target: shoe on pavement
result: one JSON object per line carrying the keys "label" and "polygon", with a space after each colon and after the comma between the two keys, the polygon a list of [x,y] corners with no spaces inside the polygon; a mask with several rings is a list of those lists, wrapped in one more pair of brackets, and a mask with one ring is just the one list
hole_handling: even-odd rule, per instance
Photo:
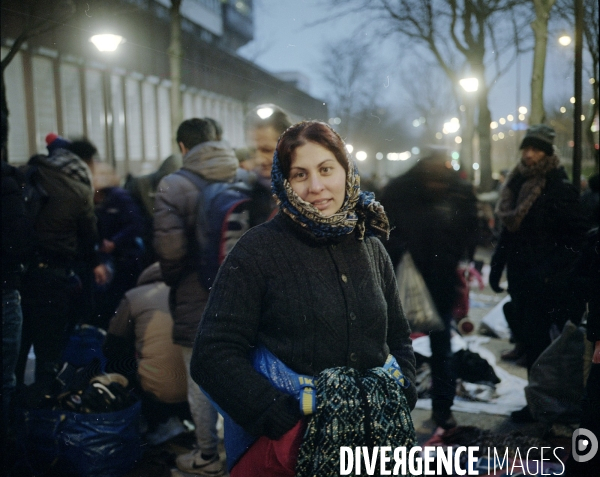
{"label": "shoe on pavement", "polygon": [[189,453],[180,455],[176,459],[176,464],[178,469],[184,472],[195,474],[208,477],[219,477],[224,475],[224,470],[218,454],[215,454],[210,460],[205,460],[202,456],[200,450],[196,450]]}

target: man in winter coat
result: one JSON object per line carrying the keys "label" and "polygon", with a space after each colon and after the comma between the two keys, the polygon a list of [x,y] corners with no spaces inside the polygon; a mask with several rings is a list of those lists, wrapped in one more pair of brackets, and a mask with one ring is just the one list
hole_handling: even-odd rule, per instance
{"label": "man in winter coat", "polygon": [[24,269],[24,264],[33,247],[33,223],[27,214],[21,187],[24,179],[18,170],[7,163],[4,153],[8,132],[8,125],[6,115],[2,112],[1,135],[2,158],[1,163],[2,169],[1,183],[2,199],[1,203],[2,213],[2,259],[1,263],[2,273],[2,362],[3,372],[2,395],[2,437],[3,441],[7,438],[8,430],[10,402],[16,386],[15,368],[20,347],[22,324],[22,315],[20,289],[21,276]]}
{"label": "man in winter coat", "polygon": [[91,271],[97,263],[94,248],[97,242],[97,230],[94,212],[90,169],[79,157],[65,149],[69,142],[51,133],[47,138],[49,156],[38,155],[31,158],[26,167],[37,168],[37,176],[40,184],[47,196],[36,217],[34,224],[37,242],[35,252],[22,281],[23,328],[21,346],[17,369],[17,381],[22,384],[29,350],[33,344],[36,357],[35,370],[35,382],[54,378],[59,369],[68,331],[70,304],[73,292],[79,285],[78,277],[73,271],[73,265],[78,259],[87,262]]}
{"label": "man in winter coat", "polygon": [[[183,175],[175,173],[164,177],[159,184],[155,202],[154,229],[154,246],[159,259],[164,280],[171,288],[170,302],[174,322],[173,339],[175,343],[181,345],[188,375],[188,399],[196,427],[196,435],[199,447],[196,451],[177,457],[177,464],[180,470],[203,475],[220,475],[222,468],[217,451],[216,421],[218,416],[217,412],[189,375],[189,369],[195,336],[210,292],[200,284],[198,276],[197,244],[195,239],[198,189],[194,183]],[[184,121],[178,128],[177,139],[183,158],[183,168],[196,174],[209,181],[223,182],[232,180],[236,175],[238,160],[226,141],[215,141],[214,125],[204,119],[195,118]]]}
{"label": "man in winter coat", "polygon": [[[165,441],[186,430],[177,417],[186,418],[185,411],[187,404],[187,381],[181,346],[174,343],[172,337],[173,322],[169,309],[169,288],[163,281],[159,263],[156,262],[141,273],[136,287],[126,292],[115,314],[111,319],[103,349],[108,361],[109,368],[139,382],[142,389],[142,412],[148,424],[149,435],[154,436],[151,443],[155,445]],[[137,360],[137,374],[128,364],[135,355]]]}
{"label": "man in winter coat", "polygon": [[[579,296],[569,277],[577,260],[588,229],[588,224],[583,214],[577,191],[569,181],[565,171],[554,152],[553,143],[555,133],[553,129],[545,125],[530,126],[521,144],[521,160],[509,174],[501,191],[495,213],[502,222],[503,228],[491,262],[490,285],[495,292],[504,291],[499,284],[505,265],[507,269],[508,288],[512,303],[509,323],[516,342],[525,348],[527,367],[530,371],[536,359],[550,343],[550,331],[553,323],[560,331],[568,319],[578,324],[584,311],[584,302]],[[515,421],[527,421],[533,419],[527,407],[512,414]]]}
{"label": "man in winter coat", "polygon": [[439,315],[445,325],[443,330],[430,332],[432,354],[431,362],[432,380],[432,419],[437,425],[446,429],[457,426],[450,410],[454,399],[456,383],[455,371],[452,367],[452,354],[450,344],[450,330],[453,308],[457,300],[460,283],[457,268],[461,260],[472,259],[468,255],[476,239],[477,221],[477,202],[472,186],[460,179],[459,175],[448,166],[449,162],[444,151],[434,151],[430,157],[423,158],[405,174],[392,180],[384,189],[381,199],[393,228],[389,240],[385,245],[396,269],[406,251],[410,253],[417,268],[423,277]]}
{"label": "man in winter coat", "polygon": [[113,168],[105,163],[97,163],[94,168],[93,186],[95,191],[94,200],[96,204],[95,211],[98,223],[98,230],[100,243],[98,249],[100,261],[112,270],[110,281],[103,287],[97,287],[94,294],[94,316],[91,323],[96,326],[106,329],[124,293],[134,287],[143,268],[141,261],[144,246],[141,242],[141,236],[143,232],[143,221],[141,213],[137,205],[128,192],[119,186],[120,181]]}

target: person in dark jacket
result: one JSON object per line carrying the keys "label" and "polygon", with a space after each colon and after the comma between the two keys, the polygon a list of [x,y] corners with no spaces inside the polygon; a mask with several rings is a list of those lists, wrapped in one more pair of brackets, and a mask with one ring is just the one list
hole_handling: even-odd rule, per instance
{"label": "person in dark jacket", "polygon": [[600,175],[597,173],[589,177],[588,184],[589,188],[581,194],[582,209],[593,227],[598,227],[600,220]]}
{"label": "person in dark jacket", "polygon": [[33,223],[27,213],[21,187],[24,179],[18,170],[7,163],[4,153],[8,130],[6,116],[2,113],[1,135],[2,155],[1,165],[2,209],[2,360],[3,373],[2,394],[2,435],[3,443],[8,433],[10,403],[16,386],[15,369],[19,352],[21,339],[22,321],[21,297],[19,292],[20,284],[25,262],[33,247]]}
{"label": "person in dark jacket", "polygon": [[[509,174],[502,189],[495,212],[502,222],[503,227],[491,262],[490,285],[495,292],[502,292],[499,282],[505,266],[507,270],[508,288],[512,303],[509,323],[516,343],[525,348],[527,369],[531,370],[536,359],[550,343],[550,331],[553,324],[561,329],[568,319],[578,324],[584,311],[584,302],[579,296],[569,277],[577,260],[588,229],[588,224],[582,211],[578,193],[569,180],[553,149],[554,130],[546,125],[530,126],[521,144],[521,160]],[[513,419],[519,421],[532,420],[528,407],[513,413]]]}
{"label": "person in dark jacket", "polygon": [[253,226],[267,221],[276,212],[277,206],[271,194],[271,171],[274,152],[280,135],[292,124],[286,112],[275,104],[263,104],[254,108],[248,115],[246,123],[247,144],[255,151],[253,159],[253,171],[256,176],[256,181],[253,186],[250,214],[250,221]]}
{"label": "person in dark jacket", "polygon": [[180,169],[182,165],[182,158],[180,154],[172,154],[163,161],[158,169],[152,173],[137,177],[128,175],[123,188],[129,192],[141,211],[143,219],[143,230],[142,237],[144,244],[144,253],[142,261],[145,266],[149,266],[158,259],[153,246],[153,229],[154,203],[158,185],[164,177]]}
{"label": "person in dark jacket", "polygon": [[[303,420],[297,397],[282,392],[253,368],[250,355],[254,349],[264,347],[295,373],[316,377],[329,368],[346,367],[362,372],[383,366],[390,354],[394,357],[411,384],[403,390],[402,399],[411,410],[416,402],[414,358],[407,322],[403,314],[392,264],[378,236],[387,237],[389,226],[385,213],[372,194],[361,192],[354,164],[348,159],[343,141],[327,124],[315,121],[297,123],[287,130],[279,141],[273,163],[273,190],[280,203],[279,212],[272,220],[252,228],[239,240],[222,265],[210,295],[195,342],[192,360],[192,377],[229,417],[257,440],[235,464],[229,475],[293,475],[299,441],[290,437],[302,427]],[[265,462],[276,459],[274,448],[293,440],[285,450],[286,469],[267,469]],[[390,429],[397,425],[413,428],[409,413],[407,422],[390,422]],[[398,403],[389,392],[389,402]],[[263,465],[247,470],[261,460]],[[270,449],[264,454],[260,449]]]}
{"label": "person in dark jacket", "polygon": [[432,354],[431,362],[432,378],[432,419],[439,426],[446,428],[454,427],[456,423],[450,411],[455,393],[455,372],[452,368],[452,354],[450,344],[450,333],[453,308],[458,298],[457,290],[461,287],[457,269],[460,261],[473,259],[469,255],[477,239],[477,202],[472,186],[466,182],[451,168],[445,151],[434,150],[430,156],[422,159],[406,173],[390,181],[384,190],[381,199],[393,228],[386,246],[396,270],[406,251],[410,252],[416,267],[423,277],[439,315],[445,326],[443,330],[430,332]]}
{"label": "person in dark jacket", "polygon": [[95,211],[98,222],[99,244],[99,260],[111,269],[111,278],[107,284],[96,289],[94,300],[95,308],[94,318],[91,324],[101,328],[106,329],[124,293],[135,286],[142,269],[143,244],[141,242],[141,236],[143,232],[143,221],[140,210],[127,191],[119,187],[119,179],[112,167],[105,163],[97,163],[94,168]]}
{"label": "person in dark jacket", "polygon": [[36,167],[40,185],[48,196],[35,219],[36,248],[22,282],[23,332],[17,370],[17,383],[22,384],[29,350],[33,344],[36,359],[35,364],[35,382],[53,379],[62,364],[61,360],[68,333],[71,300],[75,289],[79,287],[79,280],[73,269],[73,264],[80,260],[89,264],[90,271],[98,264],[95,249],[98,237],[93,205],[90,169],[79,157],[65,149],[69,142],[51,133],[47,137],[49,156],[38,155],[31,158],[26,167]]}

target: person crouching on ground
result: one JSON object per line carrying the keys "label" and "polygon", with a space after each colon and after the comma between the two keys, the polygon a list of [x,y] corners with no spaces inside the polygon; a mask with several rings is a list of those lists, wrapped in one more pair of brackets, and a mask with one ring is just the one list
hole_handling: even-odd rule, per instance
{"label": "person crouching on ground", "polygon": [[[227,257],[213,286],[196,339],[191,364],[191,376],[226,414],[225,437],[230,476],[339,475],[339,446],[387,445],[411,447],[415,440],[410,411],[416,403],[414,356],[409,326],[401,307],[392,263],[378,237],[388,238],[389,224],[383,209],[371,193],[361,191],[359,177],[339,135],[325,123],[307,120],[290,127],[280,137],[273,160],[272,189],[279,202],[279,212],[273,219],[246,232]],[[282,389],[281,382],[263,369],[278,369],[293,381],[310,384],[300,391],[302,412],[297,392]],[[363,414],[365,400],[387,408],[371,411],[371,419]],[[329,433],[337,424],[342,429],[334,443]],[[397,380],[382,368],[392,364]],[[386,418],[386,426],[378,426],[377,418]],[[312,395],[316,395],[316,404],[310,404]],[[361,386],[361,380],[369,380],[369,385]],[[377,429],[387,428],[380,436]]]}

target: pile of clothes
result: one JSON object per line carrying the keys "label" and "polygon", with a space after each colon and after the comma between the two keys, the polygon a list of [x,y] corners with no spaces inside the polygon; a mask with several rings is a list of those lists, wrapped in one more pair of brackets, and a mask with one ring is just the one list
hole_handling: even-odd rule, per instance
{"label": "pile of clothes", "polygon": [[34,409],[62,410],[88,414],[115,412],[128,408],[134,404],[138,399],[129,386],[127,378],[117,373],[106,374],[99,372],[100,364],[96,359],[86,366],[78,367],[66,362],[54,380],[48,383],[35,383],[25,388],[22,392],[19,401],[25,409]]}
{"label": "pile of clothes", "polygon": [[[457,395],[466,399],[475,401],[488,402],[494,398],[495,385],[501,382],[500,378],[496,374],[493,367],[483,358],[479,354],[467,349],[460,349],[453,354],[453,367],[456,372],[457,378]],[[416,384],[419,398],[430,398],[429,391],[431,387],[431,373],[427,357],[416,353],[417,366],[416,379]]]}

